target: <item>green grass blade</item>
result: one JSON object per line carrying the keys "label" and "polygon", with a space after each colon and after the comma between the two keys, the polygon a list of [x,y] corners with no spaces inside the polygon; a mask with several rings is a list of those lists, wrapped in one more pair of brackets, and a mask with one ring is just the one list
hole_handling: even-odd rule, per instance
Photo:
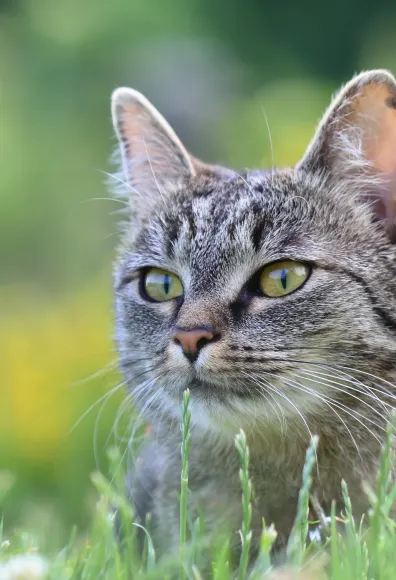
{"label": "green grass blade", "polygon": [[250,547],[252,538],[252,533],[250,529],[252,510],[251,500],[252,494],[252,485],[249,476],[249,450],[247,445],[246,436],[242,428],[240,432],[235,438],[235,444],[240,457],[241,467],[239,474],[242,491],[242,526],[240,531],[241,543],[242,547],[239,567],[238,580],[244,580],[246,576],[249,558]]}
{"label": "green grass blade", "polygon": [[[191,439],[190,421],[191,417],[191,413],[189,408],[190,392],[187,388],[184,392],[182,408],[182,412],[181,431],[182,435],[181,452],[181,482],[180,505],[180,547],[183,554],[186,550],[187,530],[188,487],[188,467],[189,451]],[[185,565],[182,565],[180,571],[180,579],[186,578]]]}
{"label": "green grass blade", "polygon": [[394,427],[396,419],[395,413],[393,413],[391,419],[388,423],[384,442],[381,451],[380,464],[377,476],[375,498],[372,494],[368,495],[372,505],[369,513],[370,533],[368,546],[371,559],[371,572],[374,577],[379,580],[382,576],[381,571],[383,556],[383,549],[387,530],[386,526],[387,496],[390,491],[392,475],[393,458],[392,453],[392,444]]}
{"label": "green grass blade", "polygon": [[314,436],[306,453],[306,457],[302,477],[302,486],[299,493],[296,518],[288,541],[287,550],[288,562],[293,565],[301,565],[305,554],[308,531],[309,498],[312,481],[312,471],[316,461],[316,451],[318,443],[318,437]]}

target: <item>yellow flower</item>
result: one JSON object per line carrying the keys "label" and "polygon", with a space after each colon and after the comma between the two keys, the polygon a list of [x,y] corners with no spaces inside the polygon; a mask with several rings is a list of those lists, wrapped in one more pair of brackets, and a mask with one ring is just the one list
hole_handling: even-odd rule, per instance
{"label": "yellow flower", "polygon": [[[115,357],[111,340],[111,321],[112,311],[110,297],[99,293],[98,288],[107,286],[96,281],[92,286],[62,302],[38,307],[36,303],[26,304],[26,297],[31,294],[28,288],[2,289],[8,299],[12,296],[14,303],[10,310],[13,315],[2,317],[0,332],[1,371],[0,396],[2,403],[0,407],[0,438],[4,441],[11,441],[15,452],[33,462],[50,462],[59,451],[59,444],[66,439],[69,429],[91,404],[105,392],[106,387],[114,386],[114,382],[95,379],[87,386],[72,386],[78,381],[103,368]],[[18,303],[25,306],[17,308]]]}

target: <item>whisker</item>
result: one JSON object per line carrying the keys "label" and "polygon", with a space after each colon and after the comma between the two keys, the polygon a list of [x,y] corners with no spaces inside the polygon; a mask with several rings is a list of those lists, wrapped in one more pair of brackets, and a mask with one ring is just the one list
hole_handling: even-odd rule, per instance
{"label": "whisker", "polygon": [[77,387],[85,384],[88,382],[106,374],[117,368],[117,359],[112,361],[106,365],[101,369],[95,371],[86,377],[77,380],[72,382],[69,386],[69,388]]}
{"label": "whisker", "polygon": [[282,377],[282,382],[289,384],[292,388],[296,388],[319,399],[329,407],[340,420],[342,424],[343,424],[353,443],[361,460],[363,461],[358,445],[348,426],[343,419],[337,412],[334,408],[332,398],[324,396],[313,389],[306,388],[299,383],[296,384],[294,381],[284,380]]}
{"label": "whisker", "polygon": [[[286,436],[287,426],[287,422],[284,411],[280,403],[275,399],[274,395],[270,392],[268,392],[268,394],[274,402],[275,403],[273,404],[270,399],[268,402],[276,414],[280,424],[281,430],[281,436],[284,440]],[[275,404],[279,409],[281,415],[279,416],[275,406],[273,405]]]}
{"label": "whisker", "polygon": [[[116,181],[125,186],[135,193],[136,195],[141,196],[141,193],[131,185],[131,184],[120,178],[116,175],[102,170],[100,170],[100,172],[107,176],[110,180],[112,180]],[[128,207],[128,202],[124,202]]]}
{"label": "whisker", "polygon": [[147,158],[150,168],[152,175],[158,191],[163,201],[164,201],[164,197],[156,177],[151,161],[148,151],[147,145],[145,140],[144,137],[142,137],[144,146],[146,151]]}
{"label": "whisker", "polygon": [[110,396],[105,398],[104,399],[100,407],[96,417],[94,426],[93,439],[94,457],[96,469],[100,471],[100,465],[98,447],[98,430],[100,422],[101,417],[104,410],[111,397],[116,391],[115,391],[110,394]]}
{"label": "whisker", "polygon": [[135,408],[133,405],[133,399],[132,392],[129,392],[119,406],[113,424],[112,428],[106,440],[105,445],[106,449],[108,447],[111,437],[114,436],[114,439],[117,444],[122,444],[127,443],[129,437],[126,438],[125,435],[121,435],[119,431],[119,424],[126,411],[129,410],[130,414],[126,431],[129,432],[130,423],[134,420],[135,414]]}
{"label": "whisker", "polygon": [[[325,368],[329,368],[333,370],[345,369],[351,372],[355,372],[372,378],[376,380],[376,381],[380,381],[396,390],[396,385],[393,384],[386,380],[381,377],[377,376],[365,371],[343,365],[332,364],[320,362],[316,362],[307,360],[303,360],[288,358],[287,359],[281,358],[273,358],[275,357],[266,359],[265,358],[266,362],[273,362],[273,361],[285,363],[301,364],[315,366]],[[385,387],[376,383],[375,383],[377,387],[380,387],[382,394],[386,395],[392,398],[396,399],[396,395],[387,390],[383,390]]]}
{"label": "whisker", "polygon": [[[303,414],[293,402],[280,390],[273,385],[264,377],[260,377],[260,380],[264,381],[266,387],[273,391],[276,395],[281,397],[287,401],[295,410],[298,414],[302,420],[308,432],[311,442],[313,438],[312,433],[308,424]],[[318,464],[316,452],[315,451],[317,470],[318,468]],[[277,379],[280,378],[272,373],[268,373],[272,375]],[[245,374],[247,373],[242,373]]]}
{"label": "whisker", "polygon": [[[361,417],[372,424],[379,429],[386,432],[386,428],[379,425],[367,417],[356,411],[349,408],[345,405],[339,401],[335,401],[331,398],[326,395],[321,394],[321,397],[331,402],[331,404],[342,410],[358,422],[381,444],[381,440],[369,429],[366,424],[361,421],[358,417]],[[297,387],[291,384],[294,387],[306,392],[305,387],[299,383]],[[308,390],[311,394],[319,392],[308,388]]]}
{"label": "whisker", "polygon": [[[396,385],[391,383],[385,379],[382,378],[366,371],[363,371],[359,369],[354,369],[341,365],[336,365],[336,367],[342,368],[351,371],[373,378],[376,380],[381,382],[389,386],[395,391],[396,389]],[[394,398],[396,398],[395,394],[388,391],[386,391],[386,393]]]}
{"label": "whisker", "polygon": [[[376,409],[366,401],[363,399],[350,392],[352,390],[364,395],[380,403],[385,409],[387,411],[385,405],[388,405],[392,410],[392,405],[387,403],[383,403],[378,397],[370,393],[363,389],[359,389],[355,386],[353,387],[349,385],[344,385],[333,380],[332,375],[324,375],[315,371],[303,369],[299,371],[300,377],[302,372],[308,377],[314,377],[315,382],[324,386],[330,386],[334,390],[346,394],[351,397],[357,400],[361,403],[367,406],[376,413],[380,415],[381,419],[383,416],[378,409]],[[347,388],[345,389],[337,387],[333,385],[345,386]],[[343,378],[341,377],[337,376],[335,378]],[[317,380],[318,376],[321,380]]]}
{"label": "whisker", "polygon": [[233,173],[243,181],[251,192],[253,191],[252,186],[248,183],[246,179],[236,171],[234,169],[230,169]]}
{"label": "whisker", "polygon": [[261,105],[261,109],[265,120],[269,139],[271,155],[271,187],[273,187],[273,181],[275,170],[274,153],[272,137],[268,120],[267,116],[264,109],[263,105]]}
{"label": "whisker", "polygon": [[[131,392],[126,395],[125,399],[121,403],[118,409],[113,425],[112,429],[108,436],[106,440],[105,447],[108,446],[111,435],[114,435],[115,440],[119,442],[122,441],[118,434],[119,423],[126,409],[132,404],[133,398],[137,392],[142,392],[144,389],[146,381],[142,381],[139,385],[135,386]],[[127,382],[134,381],[146,374],[153,371],[155,367],[150,367],[137,375],[133,376],[127,376]]]}
{"label": "whisker", "polygon": [[[281,416],[280,416],[275,407],[270,400],[266,399],[271,406],[278,419],[280,425],[282,438],[284,439],[287,428],[287,423],[285,415],[282,407],[271,392],[265,392],[264,390],[263,394],[268,394],[280,410]],[[260,388],[262,388],[258,380],[252,375],[248,374],[249,378]]]}
{"label": "whisker", "polygon": [[69,431],[68,434],[69,435],[74,432],[74,431],[87,415],[99,404],[105,399],[113,394],[124,386],[128,381],[124,380],[115,387],[114,387],[103,395],[92,404],[80,417],[74,424]]}
{"label": "whisker", "polygon": [[[338,375],[333,375],[339,378],[343,381],[347,381],[352,383],[355,386],[353,387],[344,384],[347,389],[353,389],[359,392],[358,386],[360,385],[363,388],[359,391],[370,397],[371,398],[379,403],[383,408],[385,413],[389,415],[390,411],[394,409],[394,405],[385,401],[376,394],[379,393],[383,397],[384,395],[392,399],[396,399],[396,397],[383,391],[381,388],[379,389],[370,385],[367,385],[351,375],[337,369]],[[303,372],[310,372],[320,375],[323,374],[316,370],[309,369]],[[333,376],[328,373],[328,368],[323,369],[327,372],[328,376]],[[330,369],[335,373],[334,369]]]}
{"label": "whisker", "polygon": [[[158,396],[162,394],[163,387],[160,387],[148,400],[141,410],[138,416],[133,430],[130,436],[125,450],[122,455],[120,459],[120,465],[124,462],[126,454],[131,451],[131,448],[136,432],[142,424],[143,415],[150,406],[152,406]],[[158,380],[162,375],[156,377],[147,383],[146,388],[150,386]],[[133,458],[131,455],[132,465],[134,466]]]}
{"label": "whisker", "polygon": [[[284,398],[296,411],[302,420],[309,434],[310,439],[310,443],[313,439],[313,436],[309,426],[303,414],[302,413],[294,403],[283,393],[279,389],[275,389],[276,393]],[[316,448],[315,451],[315,459],[317,472],[319,475],[319,467],[317,453]],[[265,384],[266,382],[267,388],[274,388],[265,378],[264,380]],[[278,378],[276,374],[276,378]]]}
{"label": "whisker", "polygon": [[95,198],[90,198],[82,200],[81,203],[83,204],[92,202],[97,201],[108,201],[116,203],[118,203],[125,206],[129,206],[129,204],[123,200],[113,197],[93,197]]}
{"label": "whisker", "polygon": [[[319,366],[326,370],[330,368],[333,372],[337,371],[340,372],[354,383],[358,383],[369,390],[390,398],[396,400],[396,395],[390,392],[381,385],[375,382],[376,387],[369,385],[364,384],[352,375],[347,373],[339,369],[347,369],[354,372],[361,374],[363,373],[377,380],[384,381],[388,384],[392,386],[392,384],[377,376],[370,373],[366,373],[358,369],[355,369],[339,365],[331,365],[320,363],[319,362]],[[389,406],[393,407],[394,406],[382,401],[383,404]],[[378,398],[379,402],[382,400]],[[392,387],[395,388],[395,386]]]}

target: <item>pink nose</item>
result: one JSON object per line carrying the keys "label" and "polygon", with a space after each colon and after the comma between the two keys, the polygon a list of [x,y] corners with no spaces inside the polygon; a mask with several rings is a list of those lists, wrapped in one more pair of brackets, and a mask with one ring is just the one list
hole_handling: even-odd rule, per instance
{"label": "pink nose", "polygon": [[173,336],[173,341],[181,346],[186,357],[192,362],[198,357],[200,349],[208,343],[214,340],[215,336],[212,332],[204,328],[197,328],[189,330],[177,329],[176,330]]}

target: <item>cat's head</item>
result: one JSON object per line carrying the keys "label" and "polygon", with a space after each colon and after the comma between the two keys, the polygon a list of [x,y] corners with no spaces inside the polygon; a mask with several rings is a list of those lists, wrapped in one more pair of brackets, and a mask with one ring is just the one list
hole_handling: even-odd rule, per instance
{"label": "cat's head", "polygon": [[393,402],[384,395],[396,371],[396,82],[387,71],[374,71],[356,76],[333,100],[302,160],[294,168],[238,172],[201,163],[189,154],[163,117],[142,95],[125,87],[114,92],[112,105],[113,121],[120,144],[125,191],[130,199],[130,214],[115,270],[117,337],[123,370],[140,406],[160,414],[178,414],[181,392],[189,387],[195,419],[215,429],[253,428],[282,422],[282,416],[295,417],[304,428],[305,416],[335,414],[380,400],[383,406]]}

